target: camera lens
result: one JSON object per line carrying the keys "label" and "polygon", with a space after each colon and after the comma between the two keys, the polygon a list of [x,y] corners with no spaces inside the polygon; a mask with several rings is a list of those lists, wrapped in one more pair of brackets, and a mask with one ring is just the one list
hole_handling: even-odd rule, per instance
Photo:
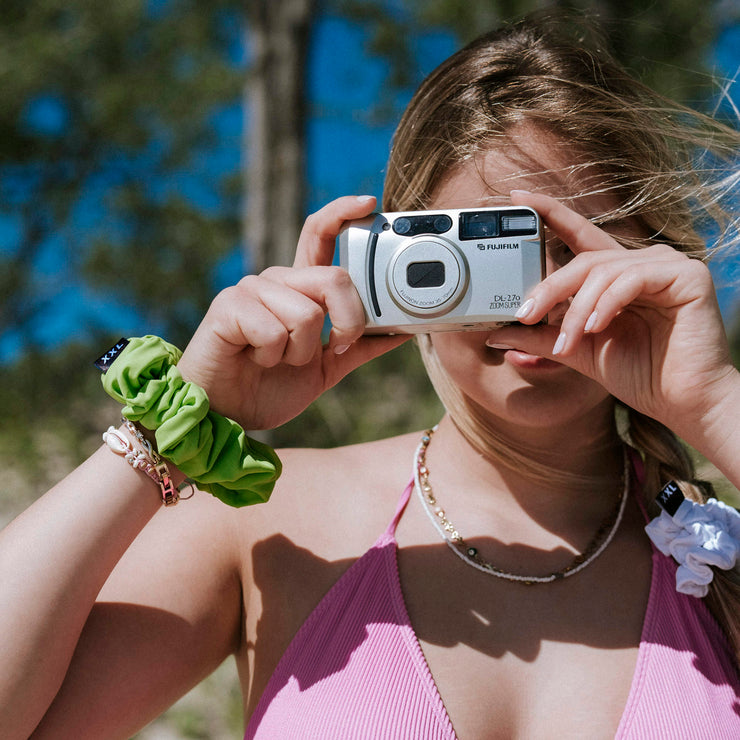
{"label": "camera lens", "polygon": [[405,217],[402,217],[395,220],[393,224],[393,229],[397,234],[402,235],[408,234],[411,229],[412,225],[411,220]]}

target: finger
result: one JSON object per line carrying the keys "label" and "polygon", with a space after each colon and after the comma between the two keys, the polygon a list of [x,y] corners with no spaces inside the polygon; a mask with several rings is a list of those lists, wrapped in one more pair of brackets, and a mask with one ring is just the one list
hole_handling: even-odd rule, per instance
{"label": "finger", "polygon": [[294,266],[299,268],[316,265],[332,265],[336,238],[345,221],[362,218],[372,213],[377,201],[374,196],[347,196],[336,199],[308,217],[305,222],[299,238],[294,262]]}
{"label": "finger", "polygon": [[[543,320],[545,316],[560,305],[571,305],[577,299],[579,305],[584,306],[595,300],[595,294],[604,289],[612,277],[612,273],[599,269],[604,263],[613,262],[615,253],[604,251],[584,254],[550,274],[530,291],[527,299],[515,314],[521,323],[533,324]],[[592,275],[592,283],[582,296],[579,296],[589,275]]]}
{"label": "finger", "polygon": [[289,336],[289,331],[273,312],[268,309],[249,287],[246,279],[238,285],[228,288],[219,294],[212,305],[212,309],[207,316],[208,322],[212,327],[212,334],[225,343],[236,353],[246,350],[252,360],[261,367],[272,367],[281,361]]}
{"label": "finger", "polygon": [[[696,296],[693,285],[682,287],[677,278],[676,262],[667,260],[648,263],[634,263],[620,272],[598,297],[588,322],[588,331],[595,333],[605,330],[622,310],[631,304],[674,310],[694,300]],[[703,265],[698,265],[698,269],[702,269]]]}
{"label": "finger", "polygon": [[657,245],[641,250],[606,250],[582,253],[569,263],[549,275],[530,292],[527,300],[517,312],[517,317],[522,323],[532,324],[541,320],[556,306],[569,303],[568,313],[574,318],[582,316],[582,327],[587,324],[599,298],[621,273],[636,266],[638,270],[650,271],[652,265],[660,263],[667,264],[685,258],[674,250],[664,245]]}
{"label": "finger", "polygon": [[348,273],[337,266],[317,267],[303,269],[281,268],[271,268],[262,275],[270,279],[283,281],[285,285],[304,294],[321,307],[329,314],[332,324],[329,346],[341,352],[361,336],[365,328],[365,315],[361,299]]}
{"label": "finger", "polygon": [[495,329],[490,334],[486,341],[487,346],[499,349],[514,349],[535,355],[555,359],[552,350],[560,331],[559,326],[539,325],[534,327],[510,325]]}
{"label": "finger", "polygon": [[605,330],[618,315],[631,304],[659,308],[675,308],[692,299],[693,292],[677,287],[677,265],[675,259],[666,259],[658,252],[654,260],[637,260],[632,256],[626,259],[613,260],[589,271],[579,286],[561,322],[561,329],[553,350],[554,354],[566,355],[574,351],[585,333],[597,333]]}
{"label": "finger", "polygon": [[[271,280],[259,279],[254,297],[270,315],[271,319],[266,323],[271,333],[264,339],[265,329],[259,334],[260,342],[249,341],[253,348],[253,360],[266,367],[270,367],[280,362],[295,366],[305,365],[315,357],[321,346],[321,336],[324,322],[325,312],[324,306],[301,291]],[[258,318],[249,317],[250,327],[254,332],[254,322]]]}
{"label": "finger", "polygon": [[493,331],[486,340],[488,346],[498,349],[506,348],[519,350],[526,353],[554,360],[590,377],[595,377],[593,357],[593,336],[585,335],[576,351],[569,352],[566,356],[560,352],[556,352],[558,339],[562,335],[558,326],[540,325],[535,327],[516,325],[510,325]]}
{"label": "finger", "polygon": [[541,193],[533,193],[522,190],[511,190],[511,199],[513,204],[529,206],[538,212],[547,226],[576,254],[589,251],[608,250],[625,250],[622,246],[608,234],[586,218],[572,210],[556,199]]}

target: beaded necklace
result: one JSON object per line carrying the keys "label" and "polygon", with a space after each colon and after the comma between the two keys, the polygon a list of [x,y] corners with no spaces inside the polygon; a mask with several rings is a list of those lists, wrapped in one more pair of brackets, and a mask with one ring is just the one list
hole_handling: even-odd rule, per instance
{"label": "beaded necklace", "polygon": [[502,570],[482,558],[475,547],[469,546],[438,504],[429,481],[429,471],[426,465],[426,451],[436,427],[424,432],[415,456],[414,476],[415,488],[425,511],[435,527],[452,551],[467,564],[487,574],[498,578],[530,585],[541,583],[548,583],[575,575],[593,562],[608,546],[616,534],[624,514],[629,488],[629,460],[625,449],[624,455],[623,490],[615,510],[601,525],[585,550],[579,554],[564,568],[543,576],[519,575]]}

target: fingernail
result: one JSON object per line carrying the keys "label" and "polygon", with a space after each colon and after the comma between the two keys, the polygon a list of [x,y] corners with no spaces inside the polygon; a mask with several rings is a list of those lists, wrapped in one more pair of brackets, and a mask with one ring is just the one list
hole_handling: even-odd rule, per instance
{"label": "fingernail", "polygon": [[506,344],[496,343],[487,339],[486,345],[491,348],[502,350],[510,350],[514,349],[514,347]]}
{"label": "fingernail", "polygon": [[552,352],[553,356],[559,354],[563,349],[565,345],[566,341],[566,334],[563,332],[561,332],[558,337],[553,348]]}
{"label": "fingernail", "polygon": [[357,196],[357,201],[361,203],[365,203],[373,199],[374,197],[375,196],[367,195],[360,195],[362,196]]}
{"label": "fingernail", "polygon": [[333,346],[333,351],[336,355],[340,355],[347,351],[349,349],[350,345],[338,345],[334,347]]}
{"label": "fingernail", "polygon": [[584,332],[590,332],[593,328],[596,322],[598,316],[596,310],[594,310],[589,317],[584,327]]}
{"label": "fingernail", "polygon": [[530,298],[523,303],[516,312],[515,315],[516,318],[521,319],[527,316],[532,310],[534,306],[534,300]]}
{"label": "fingernail", "polygon": [[527,196],[527,195],[531,195],[531,192],[527,190],[521,189],[514,189],[510,191],[510,196],[514,195],[519,194]]}

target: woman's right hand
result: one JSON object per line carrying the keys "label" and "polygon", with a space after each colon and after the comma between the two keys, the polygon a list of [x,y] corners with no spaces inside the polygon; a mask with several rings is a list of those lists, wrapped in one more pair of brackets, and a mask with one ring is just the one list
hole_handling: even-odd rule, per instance
{"label": "woman's right hand", "polygon": [[[270,267],[258,276],[250,275],[218,294],[177,365],[185,378],[204,388],[208,394],[212,409],[237,421],[247,429],[265,429],[275,427],[292,419],[325,391],[358,366],[406,341],[408,336],[363,336],[365,321],[361,300],[346,271],[332,264],[336,237],[344,221],[368,216],[375,208],[375,198],[346,196],[333,201],[307,219],[300,235],[293,267]],[[327,312],[333,325],[328,343],[322,347],[322,332]]]}

